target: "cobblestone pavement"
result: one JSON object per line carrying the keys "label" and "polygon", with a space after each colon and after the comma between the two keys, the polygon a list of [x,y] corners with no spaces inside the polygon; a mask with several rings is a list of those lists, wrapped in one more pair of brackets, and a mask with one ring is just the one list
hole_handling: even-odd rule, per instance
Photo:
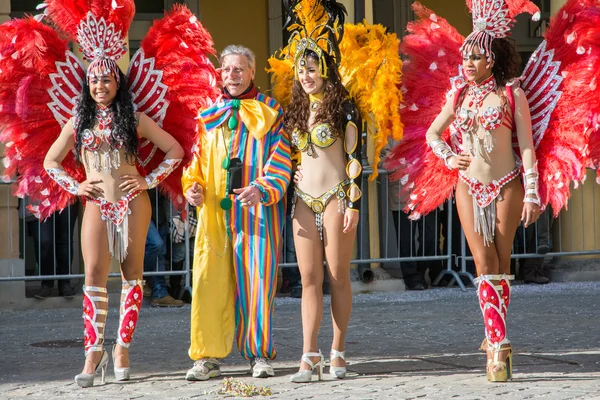
{"label": "cobblestone pavement", "polygon": [[[421,292],[403,292],[355,295],[353,312],[346,347],[351,374],[344,380],[296,384],[289,383],[289,375],[296,371],[301,353],[301,324],[299,299],[277,298],[274,322],[278,356],[274,363],[276,378],[254,379],[249,375],[249,364],[234,351],[223,363],[223,374],[243,382],[271,387],[273,399],[488,399],[492,398],[515,399],[600,399],[600,283],[562,283],[542,286],[515,285],[509,312],[509,335],[516,350],[513,382],[503,384],[488,384],[484,374],[484,354],[476,350],[483,336],[482,321],[474,290],[438,289]],[[37,398],[50,399],[77,398],[119,399],[128,398],[218,399],[227,397],[217,393],[221,385],[221,378],[203,382],[186,382],[184,373],[192,364],[187,355],[189,340],[189,306],[179,309],[158,309],[147,306],[143,310],[131,353],[133,381],[123,384],[115,383],[110,364],[106,384],[87,389],[79,389],[72,380],[83,364],[82,323],[79,309],[39,310],[0,313],[0,399]],[[330,316],[325,314],[319,344],[324,353],[329,353],[332,332]],[[118,318],[116,305],[111,303],[106,337],[108,343],[113,343]]]}

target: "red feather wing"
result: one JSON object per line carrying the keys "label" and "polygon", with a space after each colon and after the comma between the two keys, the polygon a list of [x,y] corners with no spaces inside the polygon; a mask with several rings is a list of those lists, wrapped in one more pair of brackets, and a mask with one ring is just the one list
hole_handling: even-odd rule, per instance
{"label": "red feather wing", "polygon": [[523,75],[523,86],[529,102],[532,116],[533,134],[540,176],[540,194],[542,206],[551,205],[556,217],[562,208],[566,207],[570,192],[570,185],[573,180],[576,185],[584,180],[590,149],[592,162],[597,165],[600,155],[598,141],[598,122],[600,122],[600,88],[596,86],[600,73],[600,8],[597,0],[569,0],[559,11],[551,21],[550,28],[546,33],[545,40],[536,51],[529,62]]}
{"label": "red feather wing", "polygon": [[71,40],[75,40],[77,35],[77,29],[81,21],[85,19],[90,11],[97,19],[104,18],[108,25],[114,24],[114,29],[121,33],[122,37],[126,37],[130,25],[133,19],[135,12],[135,7],[134,0],[44,0],[47,7],[44,13],[49,16],[57,28],[66,33]]}
{"label": "red feather wing", "polygon": [[[128,75],[129,84],[134,96],[134,102],[138,110],[146,113],[175,138],[185,150],[185,157],[178,169],[159,185],[162,191],[168,193],[175,204],[183,204],[181,181],[182,168],[191,160],[191,150],[196,140],[196,131],[198,110],[208,107],[218,97],[217,82],[218,74],[207,56],[215,54],[214,44],[210,35],[191,12],[184,6],[178,5],[161,20],[156,21],[141,44],[141,48],[134,57]],[[151,143],[142,143],[140,147],[139,159],[146,173],[157,167],[165,155]]]}
{"label": "red feather wing", "polygon": [[[414,217],[431,212],[450,197],[457,179],[457,173],[448,169],[441,160],[434,155],[426,144],[425,134],[433,121],[442,109],[446,100],[445,93],[452,89],[451,77],[455,75],[461,62],[460,47],[464,39],[445,19],[439,17],[416,1],[412,6],[419,20],[409,23],[407,30],[411,33],[403,39],[399,50],[407,57],[403,64],[403,83],[404,103],[401,107],[401,119],[405,126],[403,139],[390,152],[384,164],[386,168],[394,172],[391,176],[391,180],[400,180],[406,193],[410,193],[409,208],[414,211]],[[443,139],[450,142],[450,130],[444,133]]]}
{"label": "red feather wing", "polygon": [[[44,157],[52,144],[60,134],[61,127],[72,114],[75,101],[74,96],[81,91],[82,67],[68,50],[67,42],[59,37],[53,29],[31,18],[11,20],[0,26],[0,125],[2,129],[0,133],[0,141],[6,144],[5,153],[5,179],[16,178],[16,193],[19,197],[30,196],[34,205],[33,210],[39,218],[46,218],[56,211],[62,209],[74,201],[75,197],[63,190],[48,176],[43,168]],[[74,156],[71,152],[63,162],[63,166],[68,173],[76,179],[83,180],[84,175],[82,168],[76,164]]]}

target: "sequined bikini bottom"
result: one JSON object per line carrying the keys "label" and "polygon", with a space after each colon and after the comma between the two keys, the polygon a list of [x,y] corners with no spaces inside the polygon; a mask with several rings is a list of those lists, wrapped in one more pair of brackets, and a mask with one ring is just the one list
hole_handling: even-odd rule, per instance
{"label": "sequined bikini bottom", "polygon": [[115,203],[110,202],[102,198],[98,199],[96,198],[86,197],[87,201],[99,207],[102,220],[106,220],[109,246],[109,251],[112,257],[116,258],[122,263],[127,254],[128,242],[128,215],[132,213],[129,207],[129,203],[143,191],[139,190],[127,194]]}
{"label": "sequined bikini bottom", "polygon": [[484,184],[477,179],[468,177],[465,173],[459,170],[459,177],[469,188],[468,193],[473,197],[474,227],[475,232],[483,236],[485,245],[490,246],[494,240],[496,220],[496,201],[500,196],[501,189],[519,175],[520,168],[517,167],[503,177],[488,184]]}
{"label": "sequined bikini bottom", "polygon": [[347,196],[344,187],[350,184],[350,180],[346,179],[316,198],[309,195],[304,192],[297,187],[295,189],[292,201],[292,207],[291,216],[294,217],[295,205],[298,198],[302,199],[307,206],[315,213],[315,223],[319,231],[321,240],[323,240],[323,236],[322,232],[323,228],[323,214],[325,209],[328,204],[335,196],[338,200],[338,212],[343,213],[345,212],[347,204],[346,198]]}

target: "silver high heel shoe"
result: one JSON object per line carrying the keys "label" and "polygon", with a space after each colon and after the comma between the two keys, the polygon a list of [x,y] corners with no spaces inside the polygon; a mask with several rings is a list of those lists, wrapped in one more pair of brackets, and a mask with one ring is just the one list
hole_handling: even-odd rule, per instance
{"label": "silver high heel shoe", "polygon": [[101,383],[105,385],[105,374],[109,359],[107,352],[103,350],[101,358],[93,374],[81,373],[75,376],[75,381],[79,386],[83,388],[90,387],[94,385],[94,379],[97,372],[101,369]]}
{"label": "silver high heel shoe", "polygon": [[128,367],[120,368],[116,367],[115,360],[115,352],[116,344],[114,344],[112,350],[112,355],[114,371],[115,379],[117,381],[128,381],[130,378],[130,368]]}
{"label": "silver high heel shoe", "polygon": [[[340,367],[334,366],[330,364],[330,367],[329,372],[330,376],[335,379],[341,379],[345,378],[347,372],[346,367]],[[345,352],[340,352],[336,350],[332,349],[330,353],[330,363],[331,363],[332,360],[336,358],[340,358],[345,361]]]}
{"label": "silver high heel shoe", "polygon": [[[310,366],[310,370],[300,370],[289,378],[291,382],[300,383],[306,383],[312,381],[312,375],[314,368],[318,367],[317,374],[318,372],[318,380],[321,381],[323,373],[323,354],[319,351],[318,353],[312,352],[307,353],[303,354],[301,360]],[[320,359],[317,363],[313,364],[309,357],[320,357]]]}

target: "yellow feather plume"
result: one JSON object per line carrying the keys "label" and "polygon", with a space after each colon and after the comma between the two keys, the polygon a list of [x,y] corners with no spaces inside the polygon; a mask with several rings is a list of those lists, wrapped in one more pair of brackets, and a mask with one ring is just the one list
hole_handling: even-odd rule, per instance
{"label": "yellow feather plume", "polygon": [[[396,140],[402,139],[403,125],[400,119],[400,104],[402,100],[402,94],[400,88],[402,63],[398,53],[399,40],[395,33],[387,33],[382,25],[363,24],[344,24],[344,36],[340,44],[341,57],[340,74],[346,87],[350,93],[365,120],[374,122],[368,124],[368,134],[373,138],[375,146],[373,165],[374,173],[369,179],[373,180],[377,175],[377,165],[380,160],[380,152],[387,143],[389,136]],[[369,113],[373,118],[368,119]]]}

